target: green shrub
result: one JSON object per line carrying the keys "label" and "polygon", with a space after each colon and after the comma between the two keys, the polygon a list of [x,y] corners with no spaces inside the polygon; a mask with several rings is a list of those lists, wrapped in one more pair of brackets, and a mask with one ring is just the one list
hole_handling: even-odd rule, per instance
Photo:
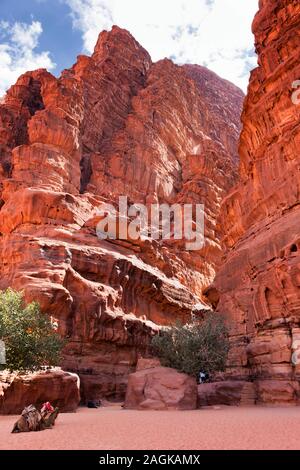
{"label": "green shrub", "polygon": [[11,371],[32,371],[40,369],[43,366],[54,366],[59,364],[61,352],[64,345],[64,342],[55,330],[48,315],[41,313],[39,304],[35,302],[25,305],[22,293],[8,289],[5,291],[0,292],[0,339],[4,341],[6,353],[6,363],[5,367]]}
{"label": "green shrub", "polygon": [[178,324],[170,328],[161,330],[159,334],[153,337],[151,345],[154,353],[160,358],[162,365],[174,368],[181,372],[197,377],[200,371],[211,373],[224,370],[228,356],[229,346],[228,328],[225,323],[223,316],[213,313],[208,313],[202,321],[194,322],[186,325]]}

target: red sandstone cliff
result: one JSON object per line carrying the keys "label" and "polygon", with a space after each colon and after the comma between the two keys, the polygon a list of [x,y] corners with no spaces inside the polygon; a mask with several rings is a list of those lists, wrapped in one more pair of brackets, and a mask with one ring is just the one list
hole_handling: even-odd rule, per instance
{"label": "red sandstone cliff", "polygon": [[[0,110],[0,288],[12,287],[25,290],[27,300],[38,299],[43,310],[59,319],[60,331],[69,338],[63,366],[80,373],[84,398],[124,394],[127,373],[133,369],[139,352],[144,352],[157,325],[169,324],[178,318],[188,319],[194,306],[203,300],[202,291],[212,282],[221,253],[220,240],[223,234],[216,224],[221,201],[236,181],[238,160],[237,150],[243,94],[239,89],[200,66],[177,66],[167,59],[153,64],[148,54],[127,32],[115,26],[111,32],[101,33],[92,57],[79,56],[76,64],[57,79],[45,70],[25,73],[8,92]],[[96,237],[95,224],[97,208],[104,202],[115,203],[119,195],[127,195],[131,202],[149,204],[153,202],[201,202],[205,204],[205,247],[198,252],[188,252],[181,243],[101,241]]]}
{"label": "red sandstone cliff", "polygon": [[[300,337],[300,305],[299,301],[300,275],[300,233],[299,178],[300,106],[292,103],[293,82],[300,79],[300,64],[299,60],[300,46],[300,1],[286,0],[260,0],[260,10],[255,19],[253,25],[260,65],[252,73],[242,118],[243,124],[239,150],[241,160],[240,167],[240,183],[223,202],[222,221],[226,235],[224,242],[228,252],[213,286],[219,291],[220,299],[217,309],[229,315],[233,322],[233,344],[230,363],[232,370],[229,375],[251,376],[256,380],[259,400],[271,402],[294,402],[300,399],[299,386],[300,368],[292,365],[291,357],[293,352],[292,346]],[[213,287],[209,292],[216,300],[216,292]]]}

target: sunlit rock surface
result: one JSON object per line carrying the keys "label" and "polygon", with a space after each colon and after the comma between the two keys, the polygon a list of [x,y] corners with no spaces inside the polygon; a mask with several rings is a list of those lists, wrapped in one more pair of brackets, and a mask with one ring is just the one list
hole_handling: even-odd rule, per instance
{"label": "sunlit rock surface", "polygon": [[[79,56],[75,65],[57,79],[45,70],[25,73],[7,93],[0,110],[0,288],[24,289],[27,301],[38,300],[43,310],[58,319],[60,332],[69,339],[65,350],[63,367],[80,374],[83,399],[124,395],[128,373],[134,370],[138,355],[147,352],[150,338],[160,325],[168,325],[178,319],[185,320],[206,301],[202,291],[212,283],[221,255],[220,241],[224,231],[217,223],[221,201],[236,182],[238,161],[237,147],[243,94],[238,88],[202,67],[191,65],[179,67],[167,59],[153,64],[149,55],[127,31],[114,26],[111,32],[101,32],[92,57]],[[205,207],[205,246],[199,251],[187,251],[184,241],[100,241],[96,235],[97,210],[104,203],[117,204],[119,195],[128,196],[129,203],[203,203]]]}
{"label": "sunlit rock surface", "polygon": [[240,168],[240,182],[223,202],[221,225],[225,228],[224,248],[228,251],[214,285],[207,293],[216,304],[219,296],[218,310],[232,319],[232,345],[229,376],[240,378],[248,377],[257,381],[259,399],[263,402],[299,402],[300,368],[292,363],[292,354],[300,350],[300,213],[299,183],[300,106],[293,103],[294,81],[300,79],[300,64],[299,60],[300,44],[299,32],[300,24],[300,2],[281,0],[260,1],[260,10],[255,19],[253,25],[260,65],[252,73],[242,118],[243,126],[239,149],[241,159]]}

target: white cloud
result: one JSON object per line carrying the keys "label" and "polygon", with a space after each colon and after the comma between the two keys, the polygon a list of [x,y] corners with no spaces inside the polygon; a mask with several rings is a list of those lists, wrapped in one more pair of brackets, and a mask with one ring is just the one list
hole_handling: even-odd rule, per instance
{"label": "white cloud", "polygon": [[254,41],[251,29],[252,20],[258,8],[258,0],[238,1],[234,0],[84,0],[64,0],[71,9],[74,27],[82,32],[84,50],[90,54],[93,50],[99,32],[104,29],[110,29],[113,24],[128,29],[135,37],[150,53],[154,61],[170,56],[176,63],[196,63],[205,65],[223,77],[235,83],[245,90],[247,86],[250,69],[256,67],[256,58],[253,52],[253,45]]}
{"label": "white cloud", "polygon": [[54,69],[55,65],[50,58],[48,51],[38,52],[36,50],[40,36],[43,30],[40,22],[33,20],[31,24],[16,22],[11,24],[3,21],[0,24],[0,67],[1,71],[0,96],[4,94],[8,87],[14,83],[21,74],[29,70],[40,68]]}
{"label": "white cloud", "polygon": [[100,32],[105,29],[110,29],[114,22],[113,13],[115,0],[62,0],[69,5],[73,22],[73,26],[82,32],[84,50],[89,53],[93,51],[97,38]]}

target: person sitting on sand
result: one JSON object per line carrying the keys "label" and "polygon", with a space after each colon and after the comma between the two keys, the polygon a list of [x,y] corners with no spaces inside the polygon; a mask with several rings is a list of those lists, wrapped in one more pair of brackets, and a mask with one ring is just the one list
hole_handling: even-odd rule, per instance
{"label": "person sitting on sand", "polygon": [[49,402],[45,402],[42,407],[41,412],[38,411],[34,405],[30,405],[23,410],[21,416],[15,424],[13,428],[12,433],[26,432],[35,431],[39,431],[51,428],[54,424],[59,412],[59,408],[53,408]]}

